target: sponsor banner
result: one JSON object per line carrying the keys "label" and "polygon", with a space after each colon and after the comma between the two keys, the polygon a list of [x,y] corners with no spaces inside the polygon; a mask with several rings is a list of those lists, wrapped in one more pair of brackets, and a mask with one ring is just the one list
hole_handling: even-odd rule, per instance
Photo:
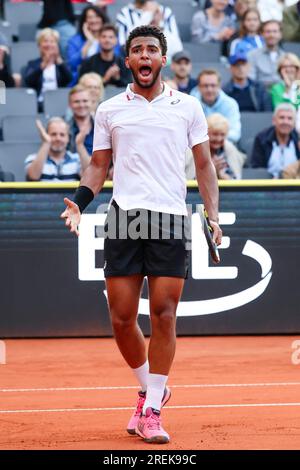
{"label": "sponsor banner", "polygon": [[[299,208],[300,186],[273,186],[226,185],[221,189],[220,202],[220,222],[224,235],[220,250],[221,262],[218,266],[211,263],[197,207],[201,201],[196,188],[188,188],[187,202],[191,210],[191,232],[190,271],[178,309],[177,331],[179,335],[224,334],[294,334],[300,332],[299,299],[296,267],[300,261],[300,213]],[[0,310],[0,337],[83,336],[110,336],[111,332],[103,270],[105,260],[103,256],[104,232],[103,228],[106,215],[101,208],[111,200],[111,189],[104,189],[88,208],[82,219],[79,239],[68,232],[59,216],[64,207],[63,200],[64,195],[71,197],[75,189],[62,188],[44,189],[24,185],[20,188],[0,190],[0,275],[1,287]],[[147,283],[146,279],[139,305],[139,321],[145,333],[149,333],[149,313]]]}

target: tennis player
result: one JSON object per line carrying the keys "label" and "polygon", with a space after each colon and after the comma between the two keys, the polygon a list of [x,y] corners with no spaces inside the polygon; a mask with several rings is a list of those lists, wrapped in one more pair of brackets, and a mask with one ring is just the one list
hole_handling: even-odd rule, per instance
{"label": "tennis player", "polygon": [[[176,311],[187,274],[188,262],[187,237],[184,229],[181,238],[174,236],[174,227],[185,223],[187,217],[186,198],[185,163],[185,152],[188,146],[193,150],[198,185],[213,228],[215,242],[220,245],[222,233],[218,223],[218,187],[216,173],[210,157],[206,121],[200,104],[195,98],[169,88],[161,79],[161,69],[166,63],[167,46],[165,37],[159,29],[151,26],[140,26],[131,32],[126,45],[126,66],[132,71],[133,83],[128,86],[126,91],[100,104],[96,113],[93,154],[90,164],[84,173],[73,202],[65,197],[66,209],[61,215],[70,231],[79,235],[80,214],[102,188],[113,156],[114,170],[114,182],[112,199],[106,222],[106,236],[104,244],[104,267],[109,307],[114,335],[121,353],[140,384],[136,409],[128,423],[127,430],[130,434],[137,434],[150,443],[167,443],[170,439],[161,422],[161,407],[170,399],[170,389],[166,386],[175,351],[176,333]],[[137,323],[138,307],[143,282],[145,275],[148,281],[151,325],[151,337],[147,354],[144,337]],[[129,225],[142,210],[146,214],[151,234],[152,220],[158,220],[159,237],[130,237]],[[121,218],[123,222],[115,222],[124,228],[124,219],[127,226],[126,237],[109,236],[108,226]],[[167,237],[162,222],[164,215],[169,215],[171,220],[169,233]]]}

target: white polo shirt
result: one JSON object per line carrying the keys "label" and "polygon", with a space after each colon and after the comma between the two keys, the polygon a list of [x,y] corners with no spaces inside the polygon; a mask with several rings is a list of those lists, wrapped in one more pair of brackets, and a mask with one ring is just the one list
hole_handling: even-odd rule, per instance
{"label": "white polo shirt", "polygon": [[140,95],[133,93],[129,84],[126,91],[100,104],[96,112],[93,151],[112,148],[114,165],[113,190],[113,198],[123,210],[141,208],[173,214],[187,215],[185,200],[186,196],[185,153],[187,148],[208,140],[206,119],[200,103],[196,98],[177,91],[164,84],[164,89],[163,93],[150,102]]}

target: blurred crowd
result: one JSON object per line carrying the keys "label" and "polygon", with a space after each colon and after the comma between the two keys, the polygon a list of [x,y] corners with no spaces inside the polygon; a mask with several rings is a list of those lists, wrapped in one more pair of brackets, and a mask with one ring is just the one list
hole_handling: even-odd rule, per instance
{"label": "blurred crowd", "polygon": [[[37,114],[36,125],[42,142],[37,152],[26,156],[24,174],[28,181],[70,181],[79,180],[91,157],[93,140],[94,117],[98,104],[108,98],[106,89],[116,94],[123,90],[132,80],[130,71],[125,67],[125,43],[131,30],[142,24],[152,24],[163,30],[168,42],[168,65],[162,72],[164,80],[173,88],[192,95],[202,104],[207,119],[212,159],[219,179],[239,179],[247,177],[247,168],[264,170],[250,175],[267,178],[300,178],[300,58],[300,1],[288,0],[181,0],[194,10],[188,33],[182,29],[175,7],[181,1],[134,0],[126,5],[121,2],[114,21],[110,18],[111,7],[118,8],[118,0],[73,1],[69,0],[44,0],[41,20],[36,26],[35,37],[39,54],[25,63],[19,71],[13,71],[11,65],[11,39],[0,29],[0,78],[7,88],[29,88],[35,90],[37,98]],[[59,88],[68,88],[68,104],[63,115],[43,119],[45,93]],[[257,129],[251,140],[247,139],[247,116],[253,113],[263,117],[264,126]],[[186,151],[186,179],[196,178],[191,150]],[[215,47],[218,52],[217,60],[211,61],[208,47]],[[0,154],[0,179],[4,180],[6,168],[2,167]],[[80,15],[75,15],[78,4],[83,4]],[[106,177],[113,180],[113,166]],[[249,129],[256,121],[249,119]]]}

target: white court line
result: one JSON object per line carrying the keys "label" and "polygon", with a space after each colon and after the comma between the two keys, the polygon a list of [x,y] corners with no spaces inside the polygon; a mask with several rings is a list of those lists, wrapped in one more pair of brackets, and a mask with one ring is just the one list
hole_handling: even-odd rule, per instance
{"label": "white court line", "polygon": [[[253,403],[249,404],[220,404],[198,405],[189,405],[167,406],[163,408],[168,409],[197,409],[220,408],[234,408],[257,407],[283,407],[287,406],[296,407],[300,406],[300,403]],[[15,410],[0,410],[0,414],[9,414],[32,413],[56,413],[61,412],[65,413],[70,412],[86,412],[115,411],[132,410],[136,408],[130,407],[106,407],[104,408],[95,408],[55,409]]]}
{"label": "white court line", "polygon": [[[65,391],[90,391],[97,390],[101,391],[110,390],[119,390],[136,389],[140,388],[137,386],[100,386],[96,387],[63,387],[57,388],[53,387],[49,388],[40,388],[6,389],[0,389],[0,393],[7,393],[32,392]],[[234,383],[222,384],[199,384],[177,385],[171,385],[170,388],[214,388],[233,387],[231,388],[240,387],[261,387],[284,386],[299,386],[300,382],[272,382],[270,383],[252,383],[238,384]]]}

